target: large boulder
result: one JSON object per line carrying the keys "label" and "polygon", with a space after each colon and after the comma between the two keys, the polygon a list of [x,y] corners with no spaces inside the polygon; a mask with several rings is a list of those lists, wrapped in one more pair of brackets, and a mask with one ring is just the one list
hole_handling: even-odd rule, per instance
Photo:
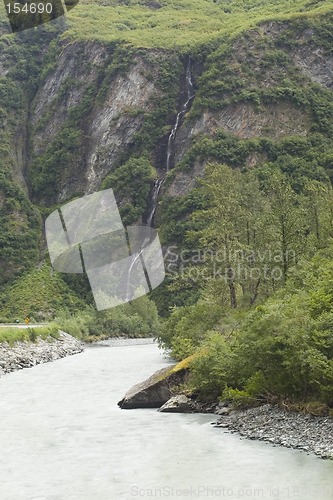
{"label": "large boulder", "polygon": [[177,395],[169,399],[158,411],[168,413],[192,413],[200,411],[199,407],[190,399],[186,395],[180,394],[182,395]]}
{"label": "large boulder", "polygon": [[189,365],[192,357],[190,357],[177,364],[162,369],[153,374],[153,375],[143,382],[136,385],[129,390],[118,404],[123,409],[150,408],[159,408],[163,405],[174,395],[178,392],[177,390],[181,384],[186,383],[189,372]]}

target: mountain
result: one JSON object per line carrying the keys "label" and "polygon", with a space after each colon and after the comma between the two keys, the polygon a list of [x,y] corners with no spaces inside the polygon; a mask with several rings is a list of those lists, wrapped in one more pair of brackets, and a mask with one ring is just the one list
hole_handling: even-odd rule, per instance
{"label": "mountain", "polygon": [[[69,12],[67,20],[62,18],[34,29],[13,35],[2,11],[0,29],[0,114],[1,120],[0,183],[0,276],[2,316],[23,315],[22,308],[37,316],[43,317],[43,303],[51,316],[60,307],[76,307],[83,300],[91,300],[86,282],[73,276],[60,276],[49,272],[42,221],[59,205],[78,196],[113,186],[126,224],[146,222],[154,210],[153,224],[159,229],[164,245],[184,245],[185,234],[191,227],[190,214],[203,205],[195,187],[208,162],[219,162],[234,168],[251,169],[270,164],[292,173],[294,184],[302,173],[320,182],[332,177],[333,144],[332,139],[332,3],[328,1],[291,1],[135,0],[110,0],[97,2],[83,1]],[[161,308],[178,303],[177,294],[170,294],[164,285],[155,297]],[[37,305],[31,296],[28,283],[34,283],[33,295],[43,297]],[[54,294],[55,278],[67,292]],[[157,207],[153,206],[154,184],[159,190]],[[41,269],[44,274],[44,280],[34,279]]]}

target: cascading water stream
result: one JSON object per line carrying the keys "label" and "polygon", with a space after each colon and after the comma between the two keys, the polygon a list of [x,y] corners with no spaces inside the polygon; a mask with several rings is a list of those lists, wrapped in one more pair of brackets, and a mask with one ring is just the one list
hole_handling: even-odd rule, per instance
{"label": "cascading water stream", "polygon": [[[155,181],[152,194],[152,205],[147,219],[146,226],[152,227],[153,220],[157,206],[159,192],[163,183],[164,178],[160,178]],[[132,270],[134,266],[140,257],[140,252],[133,257],[130,267],[128,271],[126,290],[126,299],[128,302],[131,291],[130,288],[130,282]],[[145,246],[149,241],[148,237],[142,242],[142,250]]]}
{"label": "cascading water stream", "polygon": [[166,168],[166,172],[169,172],[171,165],[171,161],[173,153],[175,139],[182,119],[189,109],[191,105],[191,102],[195,96],[194,92],[194,88],[192,78],[192,65],[191,58],[189,58],[186,73],[186,80],[187,100],[183,105],[180,111],[177,115],[175,124],[169,136],[168,140],[167,155]]}
{"label": "cascading water stream", "polygon": [[151,227],[156,210],[157,206],[158,198],[159,193],[164,180],[164,178],[160,178],[155,181],[152,193],[152,205],[147,221],[146,226]]}
{"label": "cascading water stream", "polygon": [[[186,71],[186,86],[187,98],[180,111],[178,112],[175,123],[172,129],[168,139],[166,166],[166,173],[170,172],[171,162],[174,150],[174,144],[177,132],[181,124],[182,119],[190,108],[191,102],[195,96],[194,91],[194,87],[192,79],[192,62],[190,56],[189,58]],[[152,227],[155,214],[157,207],[158,199],[160,190],[165,179],[164,176],[155,181],[152,191],[151,200],[151,205],[145,226]],[[129,300],[131,289],[131,285],[130,281],[133,268],[140,257],[140,253],[139,253],[133,257],[127,276],[126,295],[126,299]],[[142,249],[143,248],[148,240],[143,241]]]}
{"label": "cascading water stream", "polygon": [[[168,173],[171,167],[171,163],[173,155],[175,139],[183,118],[190,108],[192,100],[195,97],[194,88],[192,77],[192,62],[189,56],[186,72],[186,86],[187,98],[180,111],[178,112],[175,123],[168,138],[166,161],[166,173]],[[159,193],[165,178],[164,176],[155,181],[152,192],[152,201],[146,224],[147,226],[152,227],[154,217],[157,207]]]}

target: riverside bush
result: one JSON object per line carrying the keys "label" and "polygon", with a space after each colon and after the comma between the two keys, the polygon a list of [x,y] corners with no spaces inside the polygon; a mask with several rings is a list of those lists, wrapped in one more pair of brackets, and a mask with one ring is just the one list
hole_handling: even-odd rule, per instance
{"label": "riverside bush", "polygon": [[[172,348],[174,342],[175,354],[185,355],[188,344],[196,352],[191,369],[191,387],[205,397],[231,399],[237,404],[254,404],[258,401],[278,399],[304,402],[317,401],[333,408],[333,294],[331,285],[333,280],[333,244],[328,248],[320,251],[309,261],[303,260],[289,278],[285,286],[268,299],[248,312],[235,311],[227,315],[221,311],[215,318],[216,325],[211,330],[198,328],[199,306],[193,306],[183,322],[182,315],[177,309],[166,323],[174,334],[167,337],[165,333],[160,337]],[[200,336],[190,334],[200,331]],[[206,322],[203,316],[201,326]],[[197,316],[193,311],[197,307]]]}
{"label": "riverside bush", "polygon": [[74,336],[85,341],[94,341],[100,339],[104,339],[121,336],[132,338],[143,337],[156,337],[159,333],[160,327],[158,315],[156,306],[149,298],[145,296],[128,303],[103,311],[96,311],[91,305],[79,313],[70,313],[65,310],[58,314],[56,321],[61,325],[61,329]]}

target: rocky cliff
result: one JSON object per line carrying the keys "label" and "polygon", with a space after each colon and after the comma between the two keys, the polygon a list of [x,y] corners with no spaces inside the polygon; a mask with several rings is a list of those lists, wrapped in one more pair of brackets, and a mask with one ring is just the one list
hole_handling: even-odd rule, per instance
{"label": "rocky cliff", "polygon": [[[105,187],[113,187],[127,222],[146,222],[155,178],[165,179],[159,194],[159,201],[154,224],[160,227],[164,243],[179,241],[187,217],[196,204],[190,193],[208,161],[218,161],[234,167],[247,168],[267,163],[283,164],[285,169],[312,168],[318,178],[326,173],[331,176],[333,164],[332,115],[333,61],[331,38],[332,15],[303,17],[288,21],[264,22],[228,41],[218,41],[203,50],[178,50],[134,47],[119,41],[80,40],[63,35],[64,27],[60,24],[48,31],[27,32],[17,36],[5,35],[0,40],[0,107],[1,129],[0,168],[1,280],[3,284],[37,265],[46,256],[42,235],[42,220],[55,205]],[[187,97],[187,70],[189,61],[195,95],[185,113],[181,114],[172,143],[169,137]],[[172,168],[166,172],[167,153],[172,154]]]}

